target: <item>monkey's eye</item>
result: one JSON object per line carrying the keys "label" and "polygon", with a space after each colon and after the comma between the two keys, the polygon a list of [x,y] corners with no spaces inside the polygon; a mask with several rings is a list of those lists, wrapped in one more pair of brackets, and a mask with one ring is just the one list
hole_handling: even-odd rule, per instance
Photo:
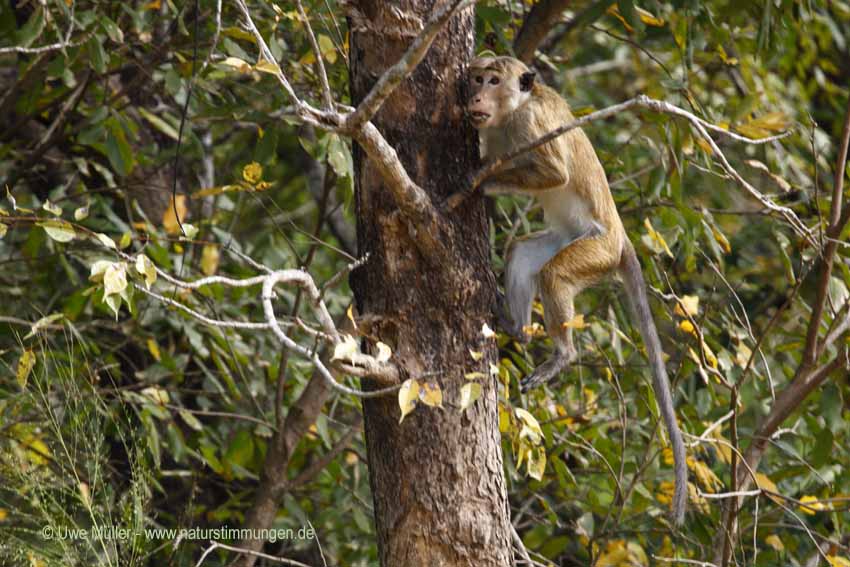
{"label": "monkey's eye", "polygon": [[474,79],[476,83],[481,84],[483,83],[483,77],[481,76],[476,76]]}
{"label": "monkey's eye", "polygon": [[497,77],[492,77],[489,82],[492,85],[497,85],[500,83],[500,79]]}

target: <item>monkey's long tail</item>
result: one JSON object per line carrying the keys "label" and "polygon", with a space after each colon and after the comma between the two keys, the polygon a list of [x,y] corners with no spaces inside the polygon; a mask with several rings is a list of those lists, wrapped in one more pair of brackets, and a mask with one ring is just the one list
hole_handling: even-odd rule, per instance
{"label": "monkey's long tail", "polygon": [[626,238],[620,262],[620,274],[625,286],[631,307],[645,344],[653,376],[653,385],[660,412],[665,423],[673,450],[675,477],[675,489],[673,501],[673,519],[676,526],[683,523],[687,497],[687,470],[683,440],[675,415],[670,386],[663,359],[661,344],[648,302],[645,283],[640,264],[631,242]]}

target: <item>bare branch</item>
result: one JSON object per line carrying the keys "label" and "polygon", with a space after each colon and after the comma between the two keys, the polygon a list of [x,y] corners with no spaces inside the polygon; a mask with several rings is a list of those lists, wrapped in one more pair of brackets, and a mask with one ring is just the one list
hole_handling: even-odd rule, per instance
{"label": "bare branch", "polygon": [[296,0],[297,9],[302,20],[306,28],[311,45],[315,55],[317,67],[319,71],[319,75],[326,111],[334,111],[334,103],[328,80],[327,73],[324,64],[323,56],[311,24],[304,9],[303,4],[301,0]]}
{"label": "bare branch", "polygon": [[290,559],[278,557],[252,550],[231,546],[214,541],[210,541],[211,546],[206,549],[194,567],[200,567],[211,552],[218,548],[245,555],[248,555],[277,563],[294,567],[312,567],[304,563]]}
{"label": "bare branch", "polygon": [[[812,306],[812,312],[809,322],[804,353],[804,364],[811,364],[815,362],[818,350],[818,337],[822,321],[822,317],[828,294],[828,287],[832,272],[837,244],[830,239],[824,248],[823,261],[817,286],[816,298]],[[842,217],[842,201],[844,177],[848,148],[850,144],[850,101],[848,101],[842,136],[836,163],[832,199],[830,211],[830,223],[826,234],[835,239],[843,230]]]}
{"label": "bare branch", "polygon": [[559,22],[564,11],[574,3],[567,0],[540,0],[533,7],[526,18],[514,42],[514,49],[516,57],[527,64],[533,60],[535,51],[555,24]]}
{"label": "bare branch", "polygon": [[383,74],[354,112],[348,115],[345,121],[345,128],[352,131],[359,129],[370,121],[393,91],[414,69],[424,58],[436,36],[453,14],[474,4],[476,0],[451,0],[453,1],[434,14],[399,61],[388,69]]}

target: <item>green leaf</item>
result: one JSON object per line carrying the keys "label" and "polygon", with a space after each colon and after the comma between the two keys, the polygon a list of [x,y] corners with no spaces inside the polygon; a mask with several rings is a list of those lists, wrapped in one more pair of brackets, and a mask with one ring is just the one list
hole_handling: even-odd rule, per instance
{"label": "green leaf", "polygon": [[91,67],[96,73],[101,74],[105,73],[107,69],[107,56],[101,44],[96,35],[90,38],[86,44],[86,46],[89,56],[89,60]]}

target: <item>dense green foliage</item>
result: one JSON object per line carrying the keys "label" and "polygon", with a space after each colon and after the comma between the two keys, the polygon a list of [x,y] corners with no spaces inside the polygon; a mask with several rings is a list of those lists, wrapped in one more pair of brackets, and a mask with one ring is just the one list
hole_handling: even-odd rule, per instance
{"label": "dense green foliage", "polygon": [[[141,528],[239,527],[247,513],[276,422],[276,394],[286,412],[312,375],[309,360],[285,355],[269,330],[217,329],[119,282],[122,277],[144,288],[147,266],[135,264],[138,254],[185,281],[216,273],[245,278],[258,273],[244,255],[273,269],[305,267],[321,287],[354,259],[350,141],[300,126],[285,116],[288,100],[271,74],[255,67],[257,47],[231,2],[225,2],[216,35],[216,3],[128,2],[3,2],[0,12],[0,269],[0,565],[194,565],[209,538],[144,537]],[[746,450],[759,423],[800,366],[820,264],[817,252],[778,215],[768,214],[716,165],[716,154],[682,120],[641,110],[587,127],[644,266],[684,429],[697,436],[726,415],[724,422],[690,448],[691,513],[681,535],[672,535],[665,514],[671,469],[664,457],[646,367],[617,284],[609,283],[580,296],[575,324],[582,359],[560,382],[521,397],[516,382],[550,348],[543,337],[525,350],[501,337],[502,426],[513,521],[534,558],[562,565],[646,565],[651,555],[713,561],[716,534],[723,523],[720,501],[697,495],[730,490],[731,445]],[[542,47],[536,66],[581,115],[644,92],[753,139],[789,131],[781,141],[756,146],[715,136],[731,165],[773,202],[790,207],[818,238],[827,226],[837,151],[850,85],[850,6],[845,2],[647,2],[583,3],[576,23],[557,26]],[[767,566],[804,563],[820,548],[837,565],[850,565],[850,405],[846,363],[796,409],[772,440],[759,467],[761,488],[783,495],[745,497],[739,517],[738,564]],[[327,564],[376,564],[365,447],[359,435],[323,470],[294,484],[284,498],[275,525],[296,532],[265,550],[314,565]],[[321,90],[307,31],[291,3],[256,2],[250,6],[255,22],[298,93],[320,106]],[[262,321],[259,289],[211,285],[189,293],[158,279],[150,289],[216,320]],[[292,455],[284,475],[294,480],[359,422],[359,400],[336,395]],[[343,7],[333,0],[305,4],[337,101],[347,103],[347,34]],[[478,48],[506,54],[530,4],[487,1],[477,6]],[[542,214],[523,200],[500,197],[492,208],[494,268],[499,274],[508,240],[542,226]],[[515,408],[527,409],[541,426],[546,461],[543,472],[515,466],[523,451]],[[316,340],[294,318],[314,319],[295,289],[279,287],[278,315],[301,345]],[[841,245],[831,280],[822,336],[848,298],[850,253]],[[47,525],[55,535],[82,528],[126,528],[136,535],[112,540],[44,536]],[[344,320],[351,294],[343,278],[323,292],[332,315]],[[825,350],[819,362],[846,355],[846,335]],[[5,47],[35,48],[68,41],[61,49],[15,52]],[[225,564],[232,554],[212,554],[204,564]],[[298,530],[313,525],[318,538],[297,537]],[[175,205],[183,214],[183,233],[174,216]]]}

